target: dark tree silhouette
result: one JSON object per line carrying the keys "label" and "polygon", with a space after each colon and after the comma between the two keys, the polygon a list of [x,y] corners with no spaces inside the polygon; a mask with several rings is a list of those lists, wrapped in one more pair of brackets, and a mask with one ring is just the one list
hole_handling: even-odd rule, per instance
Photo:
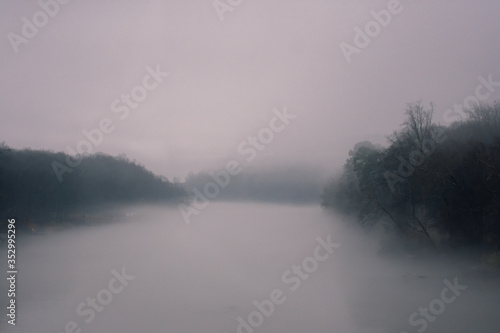
{"label": "dark tree silhouette", "polygon": [[12,149],[2,143],[0,147],[0,215],[2,219],[1,223],[6,223],[7,218],[16,218],[20,228],[34,222],[38,225],[46,223],[60,222],[71,216],[82,216],[82,214],[91,214],[95,209],[106,206],[118,204],[157,203],[172,203],[185,197],[185,190],[178,184],[173,183],[163,177],[155,175],[142,166],[130,161],[124,156],[116,157],[100,154],[83,156],[80,165],[65,173],[63,181],[59,181],[52,167],[52,162],[66,163],[67,154],[27,149],[19,150]]}
{"label": "dark tree silhouette", "polygon": [[433,106],[426,110],[421,103],[409,104],[406,111],[407,119],[403,124],[403,128],[389,137],[389,146],[385,148],[377,147],[368,142],[358,143],[351,152],[341,176],[328,184],[323,193],[323,206],[356,215],[358,221],[365,226],[372,226],[382,223],[389,225],[406,239],[420,239],[425,243],[444,246],[471,246],[483,249],[500,250],[500,103],[478,105],[466,112],[467,118],[445,128],[432,123]]}

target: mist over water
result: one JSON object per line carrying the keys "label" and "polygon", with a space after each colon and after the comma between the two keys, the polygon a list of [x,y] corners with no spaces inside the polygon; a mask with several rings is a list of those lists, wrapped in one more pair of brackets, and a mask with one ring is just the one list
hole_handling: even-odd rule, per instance
{"label": "mist over water", "polygon": [[[339,217],[333,217],[325,213],[317,206],[301,206],[237,203],[213,203],[186,225],[176,208],[141,207],[127,208],[132,216],[119,223],[95,227],[85,227],[33,236],[20,236],[18,244],[18,306],[20,310],[16,327],[8,326],[4,317],[1,323],[1,332],[64,332],[67,324],[73,321],[81,332],[344,332],[415,332],[424,325],[412,326],[408,323],[409,316],[435,299],[440,299],[446,278],[451,284],[456,280],[467,287],[426,326],[425,332],[498,332],[500,289],[498,280],[463,261],[451,258],[441,258],[431,262],[410,258],[385,258],[379,255],[379,240],[346,228]],[[280,303],[267,308],[268,316],[259,314],[254,302],[269,304],[273,290],[280,295]],[[85,304],[88,297],[100,299],[105,302],[100,312]],[[327,242],[328,237],[339,246],[329,254],[318,239]],[[303,279],[293,272],[293,265],[308,267],[310,274],[301,269]],[[110,281],[124,271],[128,279],[123,286],[117,279],[110,285]],[[249,315],[259,325],[242,327],[238,318],[249,324]],[[3,280],[0,288],[7,291],[7,282]],[[78,306],[85,315],[76,314]],[[316,253],[323,261],[313,259]],[[445,297],[451,298],[454,293],[448,292]]]}
{"label": "mist over water", "polygon": [[[131,332],[214,333],[500,333],[500,140],[500,1],[298,0],[254,1],[232,0],[147,1],[119,0],[98,1],[29,0],[0,2],[0,201],[0,308],[0,333],[127,333]],[[357,217],[353,220],[323,211],[321,207]],[[178,208],[151,204],[181,202]],[[477,253],[463,249],[475,246]]]}

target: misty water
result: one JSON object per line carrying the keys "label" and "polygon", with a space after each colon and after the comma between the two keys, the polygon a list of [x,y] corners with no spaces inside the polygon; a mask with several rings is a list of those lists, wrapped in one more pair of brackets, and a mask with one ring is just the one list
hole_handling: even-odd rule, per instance
{"label": "misty water", "polygon": [[[20,237],[18,244],[18,311],[17,326],[13,327],[2,317],[1,332],[108,332],[228,332],[409,332],[499,332],[500,287],[498,278],[470,262],[444,257],[430,261],[407,256],[381,256],[379,237],[367,236],[343,225],[341,218],[328,215],[317,206],[301,206],[243,203],[212,203],[187,225],[176,208],[143,207],[126,209],[130,216],[117,223]],[[431,320],[419,315],[413,318],[420,324],[411,326],[408,318],[422,307],[428,308],[430,303],[438,314],[429,313]],[[456,278],[460,287],[455,292],[445,291],[446,303],[442,301],[445,280],[453,284]],[[86,304],[88,297],[101,299],[106,304],[98,306],[100,312]],[[302,278],[291,270],[294,265],[300,266]],[[330,241],[336,248],[321,247]],[[8,288],[4,279],[1,283],[2,291]],[[265,314],[256,307],[255,301],[263,307]],[[280,303],[269,306],[272,297]],[[122,274],[122,283],[115,278]]]}

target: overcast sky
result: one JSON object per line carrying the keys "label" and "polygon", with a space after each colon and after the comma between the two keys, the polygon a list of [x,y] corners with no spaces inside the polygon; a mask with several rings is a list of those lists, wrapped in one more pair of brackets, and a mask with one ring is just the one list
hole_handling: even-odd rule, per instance
{"label": "overcast sky", "polygon": [[[85,139],[82,130],[98,128],[102,119],[109,118],[114,127],[93,150],[113,155],[124,153],[160,175],[184,177],[188,172],[223,166],[229,159],[238,157],[238,145],[267,126],[274,116],[273,109],[286,110],[296,116],[256,157],[254,164],[311,164],[332,170],[343,165],[348,151],[355,143],[366,139],[381,143],[403,121],[405,104],[421,99],[424,103],[435,102],[436,122],[443,123],[442,114],[455,103],[461,104],[467,96],[475,94],[479,75],[500,82],[500,2],[495,0],[402,1],[388,24],[375,33],[366,47],[351,55],[349,64],[340,47],[342,41],[355,47],[355,27],[362,29],[374,18],[370,11],[386,10],[392,1],[320,0],[220,0],[218,13],[211,0],[174,1],[170,0],[135,1],[123,0],[96,1],[74,0],[67,4],[47,7],[53,17],[43,14],[37,1],[0,0],[0,7],[0,116],[0,140],[15,148],[27,147],[63,151]],[[113,112],[112,103],[142,84],[144,77],[157,67],[168,75],[122,120],[123,113]],[[499,87],[486,100],[500,99]],[[40,26],[35,33],[28,26],[37,22]],[[150,77],[146,82],[151,87],[156,81]],[[222,13],[227,3],[235,4]]]}

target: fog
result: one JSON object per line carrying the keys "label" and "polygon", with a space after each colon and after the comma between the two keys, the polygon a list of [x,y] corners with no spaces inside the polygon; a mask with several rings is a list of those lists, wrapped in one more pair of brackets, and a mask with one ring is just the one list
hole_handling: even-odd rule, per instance
{"label": "fog", "polygon": [[258,167],[246,166],[241,168],[241,173],[234,177],[228,177],[225,185],[222,174],[225,170],[212,170],[189,174],[183,185],[190,194],[195,190],[204,191],[206,185],[217,180],[222,184],[220,194],[215,197],[214,200],[228,201],[242,201],[276,203],[313,204],[317,204],[320,200],[321,195],[332,174],[330,174],[320,167],[311,165],[267,166],[263,167],[262,165]]}
{"label": "fog", "polygon": [[[187,226],[176,209],[153,207],[125,207],[128,217],[116,223],[100,226],[75,228],[63,231],[19,237],[18,242],[18,301],[19,313],[16,326],[8,325],[2,317],[2,332],[64,332],[66,326],[86,332],[238,332],[292,332],[416,332],[423,324],[409,325],[409,316],[421,308],[428,308],[431,301],[441,299],[446,280],[453,284],[458,278],[457,297],[450,291],[444,293],[446,300],[454,299],[440,309],[438,300],[432,305],[440,313],[427,322],[426,332],[498,332],[500,291],[497,277],[470,265],[467,261],[445,256],[429,262],[403,255],[389,258],[379,254],[381,238],[364,234],[346,225],[340,217],[328,215],[315,205],[308,206],[232,203],[213,203]],[[238,328],[240,316],[248,325],[250,316],[255,327]],[[258,315],[254,301],[262,305],[268,316]],[[86,303],[88,297],[96,299],[99,312]],[[272,312],[269,303],[272,296],[277,301]],[[113,272],[125,278],[125,283],[118,282]],[[300,272],[293,271],[293,265],[301,266]],[[7,285],[5,278],[0,285],[4,291]]]}
{"label": "fog", "polygon": [[[444,123],[444,112],[474,93],[480,76],[492,75],[494,82],[500,77],[498,62],[500,54],[498,11],[500,4],[496,1],[401,1],[403,10],[359,53],[353,54],[349,64],[340,47],[342,42],[354,45],[355,27],[363,27],[374,18],[369,12],[387,9],[389,0],[340,1],[320,0],[233,1],[241,4],[224,13],[222,22],[211,1],[193,0],[188,2],[112,0],[104,1],[73,1],[61,6],[58,13],[27,42],[13,45],[7,36],[12,33],[22,36],[23,16],[30,20],[41,9],[37,1],[14,1],[0,0],[0,34],[5,37],[0,45],[1,140],[15,148],[27,147],[69,152],[76,151],[79,142],[86,139],[81,131],[96,129],[103,118],[111,119],[116,128],[91,150],[115,155],[124,154],[139,161],[155,173],[182,179],[191,172],[223,167],[245,139],[268,125],[273,109],[286,107],[297,118],[262,151],[252,163],[313,163],[328,171],[342,166],[348,151],[359,141],[368,140],[380,143],[402,123],[406,104],[421,99],[426,103],[435,102],[437,122]],[[148,67],[170,74],[123,120],[123,112],[113,112],[111,105],[142,82]],[[488,102],[500,98],[500,90],[496,89],[488,98]]]}
{"label": "fog", "polygon": [[[229,332],[346,332],[350,333],[499,332],[500,293],[498,272],[483,265],[488,258],[471,257],[468,251],[446,255],[448,247],[430,254],[425,243],[411,255],[382,229],[360,230],[347,217],[327,214],[320,207],[320,197],[332,177],[345,175],[349,154],[357,143],[387,145],[386,136],[402,128],[408,103],[431,105],[434,125],[451,126],[475,101],[491,104],[500,98],[499,1],[295,0],[193,0],[185,1],[145,0],[40,0],[18,1],[0,0],[0,211],[2,228],[12,217],[18,218],[17,251],[17,326],[8,325],[5,314],[0,315],[0,332]],[[440,180],[416,178],[427,169],[419,168],[407,181],[426,204],[415,208],[416,196],[407,196],[409,204],[389,213],[378,200],[376,213],[362,205],[376,194],[385,193],[385,203],[398,198],[384,186],[385,192],[363,181],[364,196],[335,201],[368,220],[381,215],[381,207],[392,221],[414,227],[417,215],[439,200],[453,205],[434,209],[435,217],[448,216],[446,227],[459,220],[486,235],[483,240],[500,239],[498,224],[498,148],[490,147],[491,155],[470,155],[467,161],[484,164],[464,174],[470,189],[460,192],[458,177],[453,160],[467,149],[450,149],[451,164],[437,163],[427,174],[440,176]],[[105,215],[94,208],[125,202],[156,202],[182,200],[185,208],[129,205]],[[379,175],[398,169],[399,149],[378,170]],[[365,181],[381,159],[376,150],[366,156]],[[489,258],[500,258],[496,244],[488,249]],[[25,148],[62,152],[68,155],[19,150]],[[9,280],[0,279],[1,294],[9,290]],[[410,184],[411,180],[429,186],[423,191]],[[225,180],[214,179],[212,173],[225,172]],[[180,197],[182,183],[189,198]],[[423,219],[431,227],[439,219]],[[337,193],[332,186],[329,204]],[[473,197],[485,205],[476,207]],[[6,273],[6,257],[0,263]],[[79,156],[88,158],[81,166]],[[4,228],[0,239],[5,246]]]}

